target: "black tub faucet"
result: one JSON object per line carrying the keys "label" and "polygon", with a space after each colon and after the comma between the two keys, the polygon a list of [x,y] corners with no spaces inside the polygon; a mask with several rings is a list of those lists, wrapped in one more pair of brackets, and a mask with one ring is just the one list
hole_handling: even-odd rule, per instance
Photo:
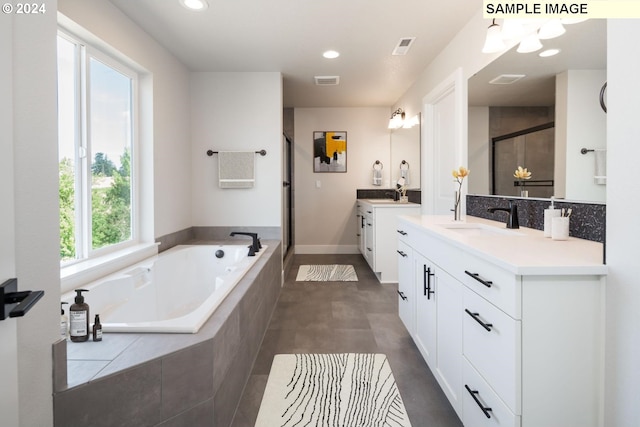
{"label": "black tub faucet", "polygon": [[508,200],[508,207],[496,207],[488,208],[488,212],[493,213],[497,211],[504,211],[508,213],[508,216],[506,222],[506,228],[513,229],[519,229],[519,222],[518,217],[517,206],[512,200]]}
{"label": "black tub faucet", "polygon": [[258,237],[258,233],[242,232],[231,232],[229,236],[242,235],[248,236],[252,238],[252,245],[249,246],[249,252],[248,256],[254,256],[255,254],[256,253],[260,251],[261,245],[260,241]]}

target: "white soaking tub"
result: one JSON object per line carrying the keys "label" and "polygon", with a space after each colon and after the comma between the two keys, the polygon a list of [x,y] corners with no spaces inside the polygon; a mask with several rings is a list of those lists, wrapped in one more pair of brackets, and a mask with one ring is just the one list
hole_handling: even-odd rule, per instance
{"label": "white soaking tub", "polygon": [[[196,333],[245,274],[268,247],[263,247],[255,256],[249,257],[247,245],[180,245],[84,286],[90,292],[84,293],[85,300],[90,306],[90,324],[94,321],[95,314],[99,314],[104,332],[149,332],[172,333]],[[76,292],[72,291],[62,295],[62,301],[73,303]]]}

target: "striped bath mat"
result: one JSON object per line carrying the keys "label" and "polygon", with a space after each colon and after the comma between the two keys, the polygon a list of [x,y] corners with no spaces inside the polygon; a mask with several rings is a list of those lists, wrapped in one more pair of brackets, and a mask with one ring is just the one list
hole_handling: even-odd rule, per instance
{"label": "striped bath mat", "polygon": [[296,281],[358,281],[354,266],[350,265],[330,264],[332,265],[301,265],[299,268]]}
{"label": "striped bath mat", "polygon": [[367,427],[371,426],[392,427],[410,427],[411,425],[388,362],[384,354],[363,354],[345,353],[343,354],[281,354],[275,356],[258,415],[255,427],[282,427],[305,426],[332,427]]}

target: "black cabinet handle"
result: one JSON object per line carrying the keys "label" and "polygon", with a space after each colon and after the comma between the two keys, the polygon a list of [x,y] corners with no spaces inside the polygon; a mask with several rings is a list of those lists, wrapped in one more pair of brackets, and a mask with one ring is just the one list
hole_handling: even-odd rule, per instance
{"label": "black cabinet handle", "polygon": [[424,296],[427,296],[427,299],[430,299],[431,294],[433,294],[436,292],[431,290],[431,276],[435,276],[435,273],[431,273],[431,268],[426,266],[426,264],[423,264],[423,280]]}
{"label": "black cabinet handle", "polygon": [[466,274],[473,278],[487,287],[492,287],[490,286],[494,283],[492,281],[486,280],[480,277],[478,273],[472,273],[467,270],[465,270],[465,274]]}
{"label": "black cabinet handle", "polygon": [[361,216],[361,228],[365,228],[365,217],[363,216]]}
{"label": "black cabinet handle", "polygon": [[367,250],[371,252],[372,250],[372,249],[367,247]]}
{"label": "black cabinet handle", "polygon": [[466,383],[465,385],[466,389],[483,412],[487,418],[491,418],[491,414],[492,408],[488,407],[485,407],[476,395],[480,392],[476,390],[471,390],[471,389]]}
{"label": "black cabinet handle", "polygon": [[403,257],[407,257],[408,255],[402,251],[398,250],[397,251],[398,255],[399,254]]}
{"label": "black cabinet handle", "polygon": [[407,300],[407,297],[403,294],[404,293],[398,290],[397,292],[402,299],[403,300]]}
{"label": "black cabinet handle", "polygon": [[367,226],[372,226],[372,223],[367,223]]}
{"label": "black cabinet handle", "polygon": [[404,236],[408,234],[408,233],[402,230],[397,230],[398,233]]}
{"label": "black cabinet handle", "polygon": [[493,326],[492,324],[483,322],[479,317],[479,313],[473,313],[467,309],[464,311],[468,314],[476,321],[485,329],[490,332]]}
{"label": "black cabinet handle", "polygon": [[373,211],[369,211],[368,209],[367,213],[371,214],[372,212]]}

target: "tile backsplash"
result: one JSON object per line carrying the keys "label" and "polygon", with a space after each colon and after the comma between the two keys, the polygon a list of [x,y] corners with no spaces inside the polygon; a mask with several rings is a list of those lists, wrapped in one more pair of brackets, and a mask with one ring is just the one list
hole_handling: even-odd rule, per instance
{"label": "tile backsplash", "polygon": [[[503,220],[503,213],[489,213],[487,208],[507,205],[506,200],[514,200],[518,208],[518,214],[520,226],[542,230],[544,226],[544,210],[550,206],[550,199],[521,198],[498,196],[467,195],[467,215],[494,220]],[[570,236],[605,243],[605,233],[606,205],[593,203],[556,200],[553,205],[559,209],[572,209],[570,225]]]}

